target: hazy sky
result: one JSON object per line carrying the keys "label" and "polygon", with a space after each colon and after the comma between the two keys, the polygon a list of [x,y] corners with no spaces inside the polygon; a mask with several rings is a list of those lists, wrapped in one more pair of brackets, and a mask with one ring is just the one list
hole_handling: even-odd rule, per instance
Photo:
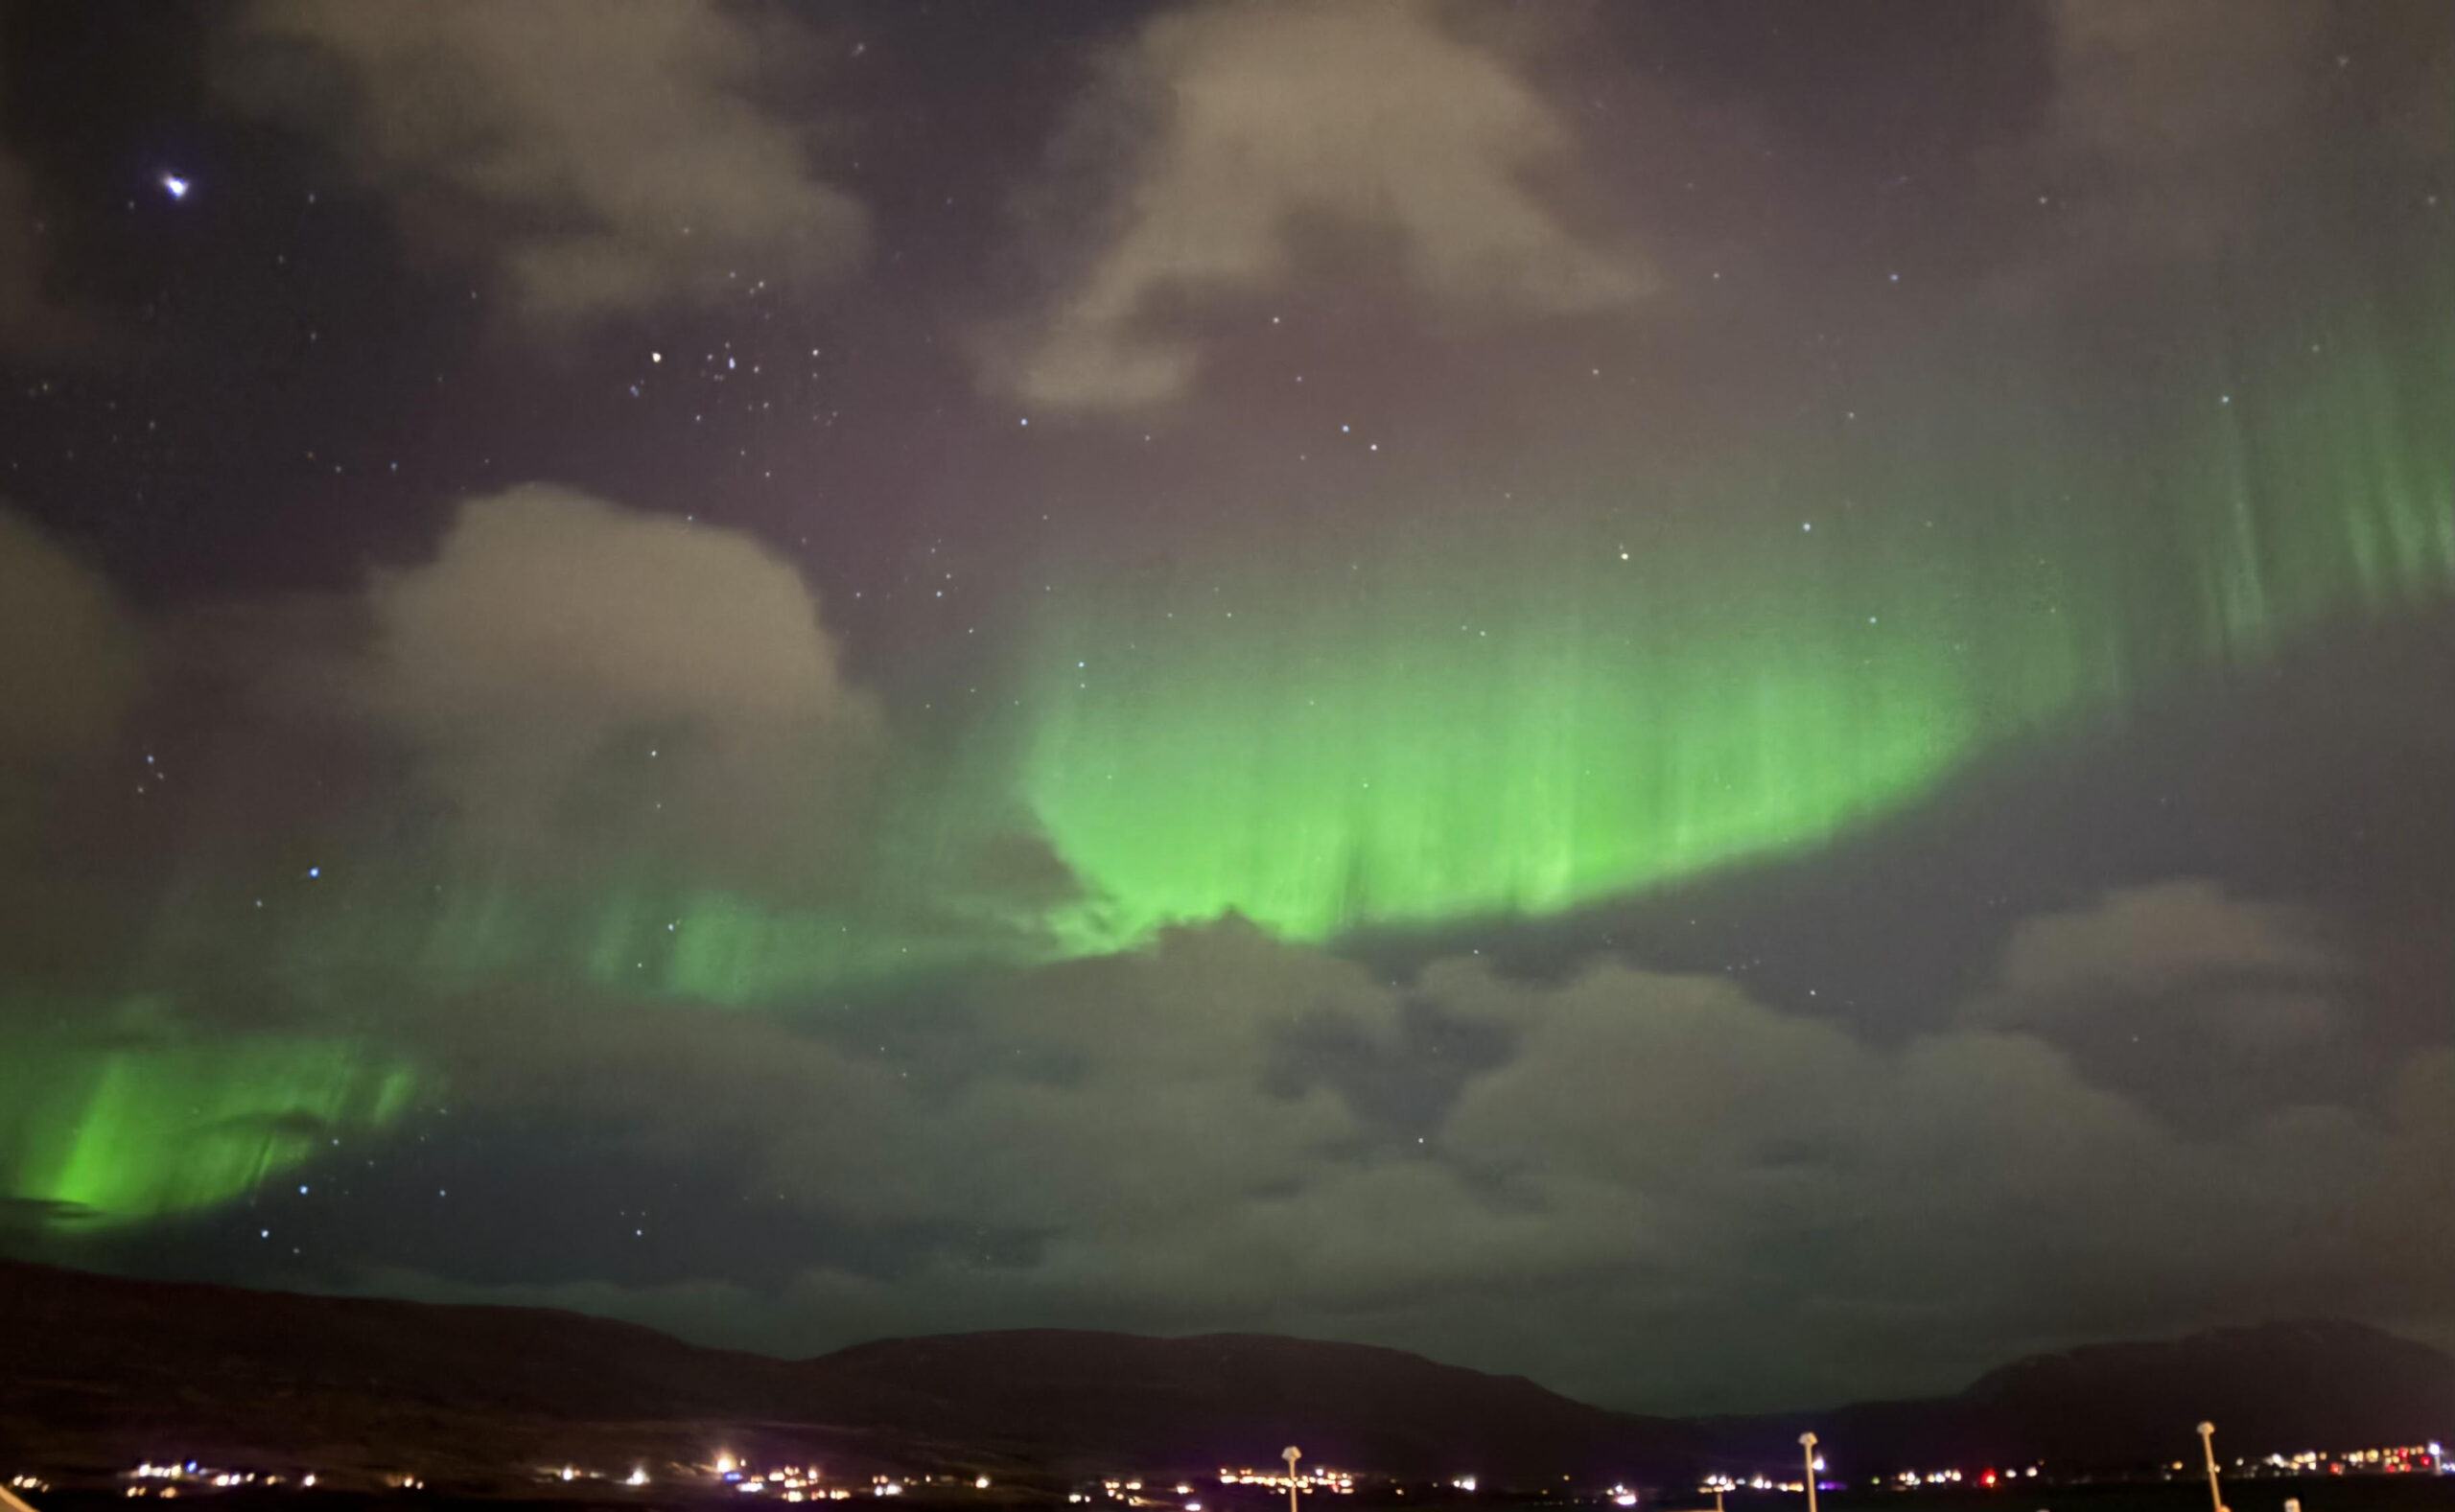
{"label": "hazy sky", "polygon": [[1278,1332],[1392,1344],[1629,1407],[1707,1411],[1947,1389],[2021,1352],[2275,1317],[2343,1315],[2455,1341],[2455,17],[2433,1],[2044,0],[2036,4],[733,5],[702,0],[16,6],[0,51],[0,1248],[88,1267],[270,1286],[571,1306],[787,1355],[890,1334],[1029,1325]]}

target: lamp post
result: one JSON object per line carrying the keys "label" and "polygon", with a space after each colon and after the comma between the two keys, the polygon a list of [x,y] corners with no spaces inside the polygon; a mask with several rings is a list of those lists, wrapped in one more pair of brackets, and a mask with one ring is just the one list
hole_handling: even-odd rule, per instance
{"label": "lamp post", "polygon": [[1282,1450],[1282,1457],[1288,1466],[1289,1482],[1288,1491],[1290,1502],[1290,1512],[1298,1512],[1297,1466],[1301,1454],[1300,1449],[1292,1445]]}
{"label": "lamp post", "polygon": [[2205,1420],[2196,1427],[2202,1440],[2204,1461],[2210,1494],[2212,1512],[2227,1512],[2220,1494],[2217,1463],[2212,1449],[2213,1424]]}
{"label": "lamp post", "polygon": [[1805,1463],[1805,1481],[1809,1512],[1816,1512],[1817,1470],[1815,1448],[1818,1441],[1816,1434],[1809,1431],[1801,1435],[1799,1441],[1802,1447]]}

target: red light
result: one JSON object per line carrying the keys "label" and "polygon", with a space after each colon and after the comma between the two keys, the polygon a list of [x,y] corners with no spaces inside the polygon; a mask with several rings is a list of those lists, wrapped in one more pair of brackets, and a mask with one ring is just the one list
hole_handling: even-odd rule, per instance
{"label": "red light", "polygon": [[1984,1472],[1981,1478],[1981,1485],[1991,1488],[1997,1484],[1998,1475],[1994,1470],[1990,1469]]}

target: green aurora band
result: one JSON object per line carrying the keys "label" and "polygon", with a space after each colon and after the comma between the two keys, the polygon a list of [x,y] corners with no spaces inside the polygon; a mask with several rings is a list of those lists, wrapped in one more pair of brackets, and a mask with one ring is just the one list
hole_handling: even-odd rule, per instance
{"label": "green aurora band", "polygon": [[[2132,477],[2113,463],[2039,468],[2053,496],[1989,500],[1987,510],[1860,511],[1849,522],[1778,521],[1736,549],[1729,526],[1667,550],[1613,548],[1533,526],[1385,561],[1299,603],[1272,584],[1304,572],[1287,565],[1219,593],[1220,611],[1127,602],[1088,587],[1092,611],[1049,616],[1022,781],[1047,835],[1097,896],[1060,920],[1071,949],[1119,949],[1164,924],[1238,913],[1285,937],[1321,942],[1360,927],[1552,913],[1743,858],[1818,843],[1924,793],[1982,752],[2057,722],[2104,716],[2184,673],[2256,661],[2295,635],[2340,616],[2384,617],[2443,599],[2455,583],[2455,485],[2445,452],[2445,383],[2397,384],[2375,341],[2355,341],[2353,358],[2282,384],[2259,411],[2211,383],[2209,430],[2181,472]],[[2088,507],[2062,505],[2075,486],[2100,491]],[[2163,542],[2139,523],[2180,520]]]}
{"label": "green aurora band", "polygon": [[199,1210],[246,1195],[265,1179],[295,1168],[342,1132],[382,1130],[411,1105],[418,1079],[408,1066],[369,1055],[365,1046],[335,1038],[269,1038],[116,1047],[19,1041],[0,1064],[0,1150],[9,1152],[7,1196],[41,1208],[52,1226],[79,1231]]}
{"label": "green aurora band", "polygon": [[[2428,327],[2412,361],[2368,332],[2326,339],[2327,358],[2227,394],[2185,439],[2113,457],[2066,437],[1964,438],[1943,454],[2026,457],[2012,485],[1973,491],[1967,468],[1836,454],[1815,508],[1768,503],[1734,482],[1710,517],[1650,523],[1643,503],[1570,500],[1550,517],[1484,523],[1447,516],[1391,546],[1295,564],[1251,549],[1202,581],[1221,605],[1126,574],[1081,573],[1031,628],[1009,724],[969,728],[944,767],[912,766],[883,810],[872,876],[823,904],[677,874],[651,855],[556,885],[479,873],[433,854],[369,854],[355,908],[318,899],[270,919],[269,989],[344,1023],[401,991],[433,1002],[512,984],[735,1008],[804,1010],[946,970],[1130,948],[1162,926],[1238,913],[1286,938],[1318,942],[1362,928],[1547,914],[1827,840],[1909,803],[1993,748],[2121,712],[2164,687],[2257,663],[2327,623],[2429,612],[2455,594],[2455,482],[2445,442],[2455,388],[2442,330]],[[64,1234],[212,1208],[306,1163],[333,1136],[386,1128],[438,1088],[403,1054],[360,1037],[269,1036],[212,1042],[96,1023],[89,1037],[13,1029],[0,1047],[0,1190]],[[1037,828],[1074,875],[1075,894],[966,894],[966,858],[983,834]],[[202,902],[168,909],[134,980],[176,982],[224,925]],[[1885,505],[1835,511],[1843,493]]]}

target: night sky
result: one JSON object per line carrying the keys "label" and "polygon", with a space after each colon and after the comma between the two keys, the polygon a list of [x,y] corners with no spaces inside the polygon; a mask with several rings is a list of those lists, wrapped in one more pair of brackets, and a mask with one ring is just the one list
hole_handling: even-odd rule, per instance
{"label": "night sky", "polygon": [[1945,1390],[2022,1352],[2270,1318],[2341,1315],[2455,1343],[2455,11],[2436,1],[2043,0],[2036,4],[731,5],[713,0],[26,4],[0,35],[0,1252],[105,1269],[307,1290],[567,1306],[784,1355],[892,1334],[1020,1326],[1269,1331],[1396,1345],[1622,1407],[1701,1412]]}

